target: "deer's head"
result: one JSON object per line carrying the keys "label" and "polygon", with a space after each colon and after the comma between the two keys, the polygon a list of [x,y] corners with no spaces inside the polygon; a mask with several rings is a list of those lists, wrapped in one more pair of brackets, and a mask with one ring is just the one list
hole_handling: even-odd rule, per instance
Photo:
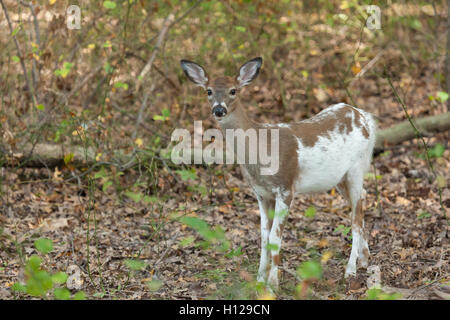
{"label": "deer's head", "polygon": [[238,75],[233,78],[225,76],[212,79],[210,78],[204,68],[198,64],[187,60],[182,60],[180,61],[182,69],[188,78],[197,85],[201,87],[206,91],[213,115],[217,120],[221,120],[233,112],[235,108],[233,104],[237,99],[240,89],[245,86],[250,84],[254,80],[258,74],[262,63],[262,58],[258,57],[245,63],[239,70]]}

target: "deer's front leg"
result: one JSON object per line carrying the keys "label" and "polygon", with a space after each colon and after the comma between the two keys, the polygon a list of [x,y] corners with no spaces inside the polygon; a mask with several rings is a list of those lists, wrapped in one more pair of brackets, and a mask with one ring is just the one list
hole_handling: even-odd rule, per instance
{"label": "deer's front leg", "polygon": [[260,212],[260,218],[261,224],[260,228],[261,232],[261,249],[260,262],[258,272],[257,281],[265,283],[267,279],[270,265],[270,258],[271,260],[270,252],[267,248],[267,244],[269,243],[269,238],[272,222],[272,220],[269,216],[269,212],[274,210],[275,201],[271,199],[264,199],[258,196],[258,201]]}
{"label": "deer's front leg", "polygon": [[284,226],[284,222],[288,214],[288,212],[292,198],[290,194],[283,197],[279,195],[276,199],[275,212],[271,229],[269,237],[269,244],[271,256],[271,262],[269,274],[268,279],[268,285],[275,290],[278,289],[279,282],[278,279],[278,267],[280,263],[280,257],[279,255],[281,247],[282,239],[282,234]]}

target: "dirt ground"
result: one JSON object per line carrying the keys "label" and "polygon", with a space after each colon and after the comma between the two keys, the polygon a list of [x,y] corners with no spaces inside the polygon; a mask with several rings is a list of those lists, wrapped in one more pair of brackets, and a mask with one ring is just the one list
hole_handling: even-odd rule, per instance
{"label": "dirt ground", "polygon": [[[223,179],[212,176],[213,192],[204,196],[187,191],[186,185],[180,184],[168,175],[166,180],[160,178],[159,186],[165,195],[165,201],[147,207],[128,200],[120,202],[113,194],[109,197],[99,190],[95,190],[95,207],[88,211],[89,200],[85,189],[77,184],[64,185],[44,169],[23,169],[13,173],[3,169],[6,191],[0,219],[3,230],[0,256],[2,268],[0,283],[2,298],[12,298],[9,287],[23,277],[17,244],[22,247],[26,256],[36,253],[32,242],[39,237],[48,237],[54,241],[55,250],[43,260],[49,271],[66,270],[72,264],[81,268],[81,288],[91,298],[160,299],[248,298],[244,294],[244,284],[254,279],[259,257],[259,214],[255,197],[242,179],[239,168],[226,171]],[[366,177],[365,223],[371,252],[370,265],[381,270],[381,284],[386,291],[400,292],[404,298],[441,299],[448,296],[448,288],[450,265],[449,226],[440,209],[437,188],[427,182],[430,175],[424,159],[417,156],[420,151],[413,143],[409,142],[377,156],[374,161],[378,178],[376,185],[373,173]],[[296,197],[284,233],[282,252],[281,290],[278,299],[295,299],[295,271],[301,262],[326,255],[330,257],[324,265],[324,278],[314,285],[314,298],[335,299],[363,299],[369,274],[362,269],[359,277],[348,282],[342,278],[352,243],[344,227],[350,226],[349,208],[341,196],[333,190],[327,193]],[[200,240],[199,234],[170,217],[181,213],[197,216],[207,221],[211,226],[220,225],[234,248],[242,247],[242,255],[228,259],[214,249],[204,250],[193,243],[186,245],[180,242],[190,236]],[[123,261],[137,256],[148,264],[144,271],[130,272]],[[445,172],[448,181],[450,168],[448,149],[443,158],[435,160],[436,171]],[[93,281],[88,276],[87,220],[89,215],[90,219],[89,267]],[[318,210],[314,217],[305,217],[304,212],[311,204]],[[450,204],[450,192],[446,188],[443,193],[444,205],[447,211]],[[207,169],[197,168],[204,183],[210,183]],[[159,280],[160,284],[156,291],[148,290],[148,280]],[[440,134],[430,141],[449,141],[449,134]]]}

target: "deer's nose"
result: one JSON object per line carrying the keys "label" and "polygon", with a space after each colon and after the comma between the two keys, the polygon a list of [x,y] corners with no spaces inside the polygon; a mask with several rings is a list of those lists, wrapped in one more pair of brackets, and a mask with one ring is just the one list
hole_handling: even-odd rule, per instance
{"label": "deer's nose", "polygon": [[227,113],[227,109],[221,105],[217,105],[212,109],[212,113],[217,117],[222,117],[226,115]]}

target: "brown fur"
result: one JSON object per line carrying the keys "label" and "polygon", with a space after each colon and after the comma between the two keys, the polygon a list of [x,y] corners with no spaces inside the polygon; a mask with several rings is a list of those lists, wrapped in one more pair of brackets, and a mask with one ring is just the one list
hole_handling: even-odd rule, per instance
{"label": "brown fur", "polygon": [[295,135],[301,138],[303,145],[309,147],[313,147],[321,136],[329,136],[329,132],[333,131],[336,127],[336,125],[339,125],[338,129],[340,133],[349,133],[353,131],[353,127],[352,118],[346,115],[350,112],[354,114],[355,121],[354,125],[358,128],[362,128],[364,136],[368,139],[368,132],[366,127],[362,124],[360,112],[354,108],[349,106],[345,106],[334,113],[326,114],[317,119],[317,116],[305,121],[291,124],[291,128]]}
{"label": "brown fur", "polygon": [[362,201],[363,200],[359,199],[356,205],[356,211],[354,219],[356,225],[362,229],[363,225],[363,221],[364,215],[362,208]]}
{"label": "brown fur", "polygon": [[279,265],[280,263],[280,257],[279,255],[275,255],[273,258],[273,262],[275,265]]}

